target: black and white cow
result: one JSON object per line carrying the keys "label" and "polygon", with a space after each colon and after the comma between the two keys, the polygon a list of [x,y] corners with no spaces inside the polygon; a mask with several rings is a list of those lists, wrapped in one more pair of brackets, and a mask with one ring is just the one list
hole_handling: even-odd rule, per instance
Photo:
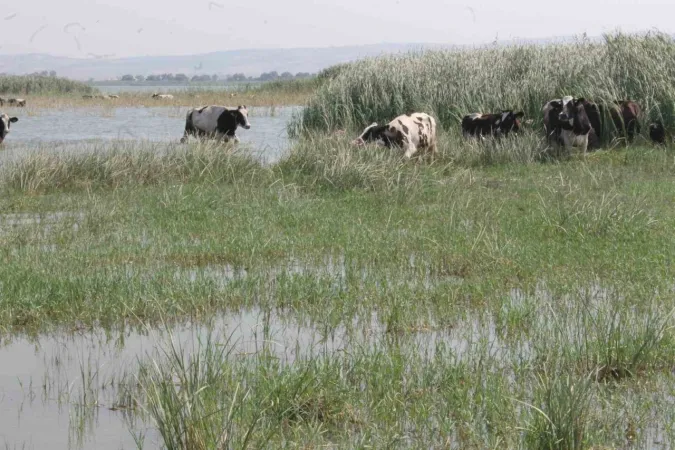
{"label": "black and white cow", "polygon": [[561,128],[561,137],[566,148],[579,147],[585,156],[589,143],[589,135],[592,129],[591,123],[585,108],[586,102],[584,98],[570,100],[566,102],[558,116]]}
{"label": "black and white cow", "polygon": [[172,99],[175,97],[171,94],[164,94],[154,93],[152,96],[152,98],[159,99]]}
{"label": "black and white cow", "polygon": [[520,119],[524,116],[524,112],[514,112],[511,110],[506,110],[500,113],[486,114],[476,113],[464,116],[462,123],[462,131],[465,136],[479,136],[479,137],[491,135],[495,136],[502,135],[507,136],[511,132],[517,133],[521,126]]}
{"label": "black and white cow", "polygon": [[425,150],[433,156],[436,152],[436,122],[433,117],[425,113],[413,113],[398,116],[387,124],[381,125],[374,123],[365,128],[361,135],[351,143],[359,146],[364,145],[368,142],[373,142],[388,148],[395,146],[405,149],[405,157],[410,158],[419,150]]}
{"label": "black and white cow", "polygon": [[235,142],[240,142],[235,133],[238,126],[249,130],[251,126],[248,119],[248,112],[246,106],[239,106],[236,108],[231,108],[224,106],[211,105],[191,109],[187,112],[185,130],[181,142],[186,142],[189,136],[204,137],[210,137],[227,141],[232,140]]}
{"label": "black and white cow", "polygon": [[[564,145],[562,137],[562,132],[564,124],[560,122],[559,117],[565,106],[571,101],[575,101],[574,97],[570,96],[565,97],[548,101],[542,109],[545,130],[548,139],[558,144]],[[583,105],[591,125],[591,130],[589,134],[589,139],[588,148],[598,148],[600,143],[599,136],[601,129],[601,115],[598,105],[588,100],[581,98]]]}
{"label": "black and white cow", "polygon": [[11,123],[16,123],[19,119],[16,117],[10,117],[6,114],[0,114],[0,144],[2,144],[4,140],[10,131],[10,127]]}

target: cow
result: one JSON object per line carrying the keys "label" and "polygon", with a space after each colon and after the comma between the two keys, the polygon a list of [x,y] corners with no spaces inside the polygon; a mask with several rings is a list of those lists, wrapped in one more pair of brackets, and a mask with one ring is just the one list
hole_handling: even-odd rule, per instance
{"label": "cow", "polygon": [[181,143],[185,143],[190,135],[198,137],[211,137],[227,141],[232,140],[235,142],[240,142],[235,132],[238,126],[249,130],[251,126],[248,119],[248,114],[247,107],[241,105],[236,108],[232,108],[224,106],[211,105],[198,108],[192,108],[187,113],[184,135],[181,139]]}
{"label": "cow", "polygon": [[589,142],[589,135],[592,129],[591,123],[588,115],[585,109],[586,100],[583,98],[568,100],[557,117],[561,128],[561,135],[565,148],[580,147],[584,155],[586,154]]}
{"label": "cow", "polygon": [[636,133],[640,133],[639,115],[641,114],[641,109],[639,105],[633,101],[627,100],[617,100],[610,108],[610,114],[615,127],[619,131],[620,135],[624,136],[624,132],[628,142],[632,142]]}
{"label": "cow", "polygon": [[4,106],[4,103],[7,101],[4,98],[0,97],[0,107]]}
{"label": "cow", "polygon": [[[562,137],[563,124],[559,120],[560,114],[568,103],[576,101],[574,97],[570,96],[566,96],[559,99],[550,100],[543,106],[542,110],[546,135],[548,140],[560,144],[564,144]],[[588,147],[590,149],[599,147],[599,135],[602,129],[601,122],[601,115],[598,105],[588,100],[582,98],[584,109],[591,125],[591,130],[588,136],[589,140]]]}
{"label": "cow", "polygon": [[13,105],[19,107],[25,107],[26,105],[26,101],[25,99],[17,98],[12,98],[8,99],[8,105]]}
{"label": "cow", "polygon": [[661,144],[665,144],[666,138],[665,129],[661,121],[657,121],[649,124],[649,130],[650,138],[654,143]]}
{"label": "cow", "polygon": [[15,123],[19,121],[17,117],[10,117],[6,114],[0,114],[0,144],[2,144],[7,135],[10,131],[10,127],[11,123]]}
{"label": "cow", "polygon": [[383,125],[379,125],[375,122],[365,128],[361,135],[352,142],[353,145],[361,146],[369,142],[374,142],[385,147],[390,148],[394,146],[405,149],[405,157],[409,159],[419,150],[425,150],[433,156],[437,151],[436,147],[437,143],[436,136],[436,122],[433,117],[425,113],[413,113],[401,115],[395,118],[387,124]]}
{"label": "cow", "polygon": [[514,113],[513,110],[505,110],[500,113],[490,114],[486,114],[476,113],[464,116],[462,123],[462,131],[465,136],[477,136],[482,137],[488,135],[502,135],[507,136],[512,130],[515,134],[520,130],[521,124],[519,119],[525,116],[523,112]]}
{"label": "cow", "polygon": [[93,95],[85,94],[87,95],[83,95],[82,98],[85,99],[93,99],[94,97]]}
{"label": "cow", "polygon": [[159,99],[172,99],[175,97],[171,94],[162,94],[154,93],[152,96],[152,98]]}
{"label": "cow", "polygon": [[119,99],[119,95],[113,94],[107,96],[109,97],[107,98],[112,99]]}

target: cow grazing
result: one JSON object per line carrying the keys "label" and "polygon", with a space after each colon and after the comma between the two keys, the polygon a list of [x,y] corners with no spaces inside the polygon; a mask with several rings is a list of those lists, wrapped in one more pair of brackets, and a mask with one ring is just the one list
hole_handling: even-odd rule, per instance
{"label": "cow grazing", "polygon": [[109,97],[107,98],[112,99],[119,99],[119,95],[113,94],[107,96]]}
{"label": "cow grazing", "polygon": [[[545,131],[548,139],[558,144],[564,144],[562,136],[563,126],[559,118],[560,114],[568,103],[577,101],[571,96],[565,96],[565,97],[548,101],[542,109]],[[581,98],[584,109],[591,125],[591,130],[588,136],[588,149],[599,147],[599,134],[601,131],[601,115],[598,105],[588,100]]]}
{"label": "cow grazing", "polygon": [[82,98],[85,99],[93,99],[94,97],[93,95],[85,94],[87,95],[83,95]]}
{"label": "cow grazing", "polygon": [[4,98],[0,97],[0,107],[4,106],[4,103],[7,101]]}
{"label": "cow grazing", "polygon": [[12,98],[8,99],[8,104],[11,105],[19,107],[25,107],[26,105],[26,101],[25,99],[17,98]]}
{"label": "cow grazing", "polygon": [[641,114],[641,109],[639,105],[632,101],[628,100],[622,101],[620,100],[615,102],[615,104],[610,107],[610,114],[614,125],[623,137],[624,135],[624,131],[628,142],[632,142],[635,135],[640,133],[639,115]]}
{"label": "cow grazing", "polygon": [[15,123],[19,121],[17,117],[10,117],[6,114],[0,114],[0,144],[2,144],[4,140],[10,131],[10,127],[11,123]]}
{"label": "cow grazing", "polygon": [[436,152],[436,122],[433,117],[425,113],[413,113],[398,116],[387,124],[381,125],[374,123],[365,128],[361,135],[351,143],[359,146],[364,145],[368,142],[374,142],[385,147],[390,148],[394,146],[405,149],[405,157],[410,158],[419,150],[425,150],[433,156]]}
{"label": "cow grazing", "polygon": [[650,139],[654,142],[658,144],[665,144],[666,140],[666,136],[665,129],[661,121],[650,123],[649,127],[649,131]]}
{"label": "cow grazing", "polygon": [[566,148],[569,149],[573,147],[580,147],[584,155],[588,149],[589,139],[589,135],[592,129],[591,123],[585,109],[586,102],[584,98],[575,99],[567,101],[558,116],[561,128],[561,137]]}
{"label": "cow grazing", "polygon": [[507,136],[511,132],[517,133],[520,129],[521,125],[520,119],[524,116],[524,112],[519,112],[515,113],[511,110],[506,110],[501,113],[491,114],[484,114],[476,113],[464,116],[462,123],[462,128],[463,134],[471,136],[502,135]]}
{"label": "cow grazing", "polygon": [[154,93],[152,96],[152,98],[159,99],[172,99],[175,97],[171,94],[162,94]]}
{"label": "cow grazing", "polygon": [[181,142],[186,142],[189,136],[204,137],[211,137],[227,141],[232,140],[235,142],[240,142],[235,132],[238,126],[249,130],[251,126],[248,119],[248,112],[246,106],[240,106],[233,108],[222,106],[211,105],[202,107],[198,109],[194,108],[189,110],[187,114],[184,135],[181,139]]}

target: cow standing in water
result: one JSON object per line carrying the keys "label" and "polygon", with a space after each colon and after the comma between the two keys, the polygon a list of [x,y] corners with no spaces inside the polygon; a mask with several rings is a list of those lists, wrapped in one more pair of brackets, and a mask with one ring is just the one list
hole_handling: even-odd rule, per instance
{"label": "cow standing in water", "polygon": [[433,117],[425,113],[412,113],[398,116],[387,124],[381,125],[374,123],[365,128],[361,135],[353,141],[353,144],[361,146],[368,142],[374,142],[389,148],[393,146],[399,147],[405,149],[405,157],[410,158],[419,150],[425,150],[432,156],[436,154],[436,122]]}
{"label": "cow standing in water", "polygon": [[0,144],[2,144],[4,140],[10,131],[10,124],[18,122],[18,117],[10,117],[6,114],[0,114]]}
{"label": "cow standing in water", "polygon": [[502,135],[507,136],[511,132],[517,133],[520,129],[521,124],[519,119],[525,116],[523,112],[514,113],[511,109],[501,113],[491,114],[486,114],[476,113],[464,116],[462,123],[462,130],[464,135],[481,137],[490,135],[495,136]]}
{"label": "cow standing in water", "polygon": [[186,142],[189,136],[204,137],[210,137],[227,141],[239,142],[239,138],[235,134],[238,125],[249,130],[251,126],[248,120],[248,112],[246,106],[239,106],[236,108],[230,108],[223,106],[210,105],[202,107],[198,109],[194,108],[189,110],[187,114],[184,135],[181,139],[181,142]]}

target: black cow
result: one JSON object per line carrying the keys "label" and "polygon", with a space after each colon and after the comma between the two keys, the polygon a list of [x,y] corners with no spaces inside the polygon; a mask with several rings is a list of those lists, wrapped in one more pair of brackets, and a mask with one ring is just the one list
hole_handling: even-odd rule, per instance
{"label": "black cow", "polygon": [[650,123],[649,128],[650,139],[654,142],[658,144],[665,144],[666,140],[666,136],[665,129],[661,121]]}
{"label": "black cow", "polygon": [[186,116],[186,121],[184,135],[181,139],[181,142],[186,142],[189,136],[204,137],[210,137],[227,141],[232,140],[235,142],[240,142],[235,133],[238,126],[249,130],[251,126],[248,120],[248,112],[246,106],[239,106],[236,108],[231,108],[224,106],[211,105],[202,107],[198,109],[194,108],[189,110]]}
{"label": "black cow", "polygon": [[511,110],[506,110],[501,113],[487,114],[476,113],[464,116],[462,122],[462,128],[463,134],[471,136],[502,135],[507,136],[511,132],[517,133],[520,129],[521,125],[520,120],[524,115],[523,111],[515,113]]}
{"label": "black cow", "polygon": [[0,114],[0,144],[2,144],[4,140],[10,131],[10,127],[11,123],[16,123],[19,119],[16,117],[10,117],[6,114]]}

